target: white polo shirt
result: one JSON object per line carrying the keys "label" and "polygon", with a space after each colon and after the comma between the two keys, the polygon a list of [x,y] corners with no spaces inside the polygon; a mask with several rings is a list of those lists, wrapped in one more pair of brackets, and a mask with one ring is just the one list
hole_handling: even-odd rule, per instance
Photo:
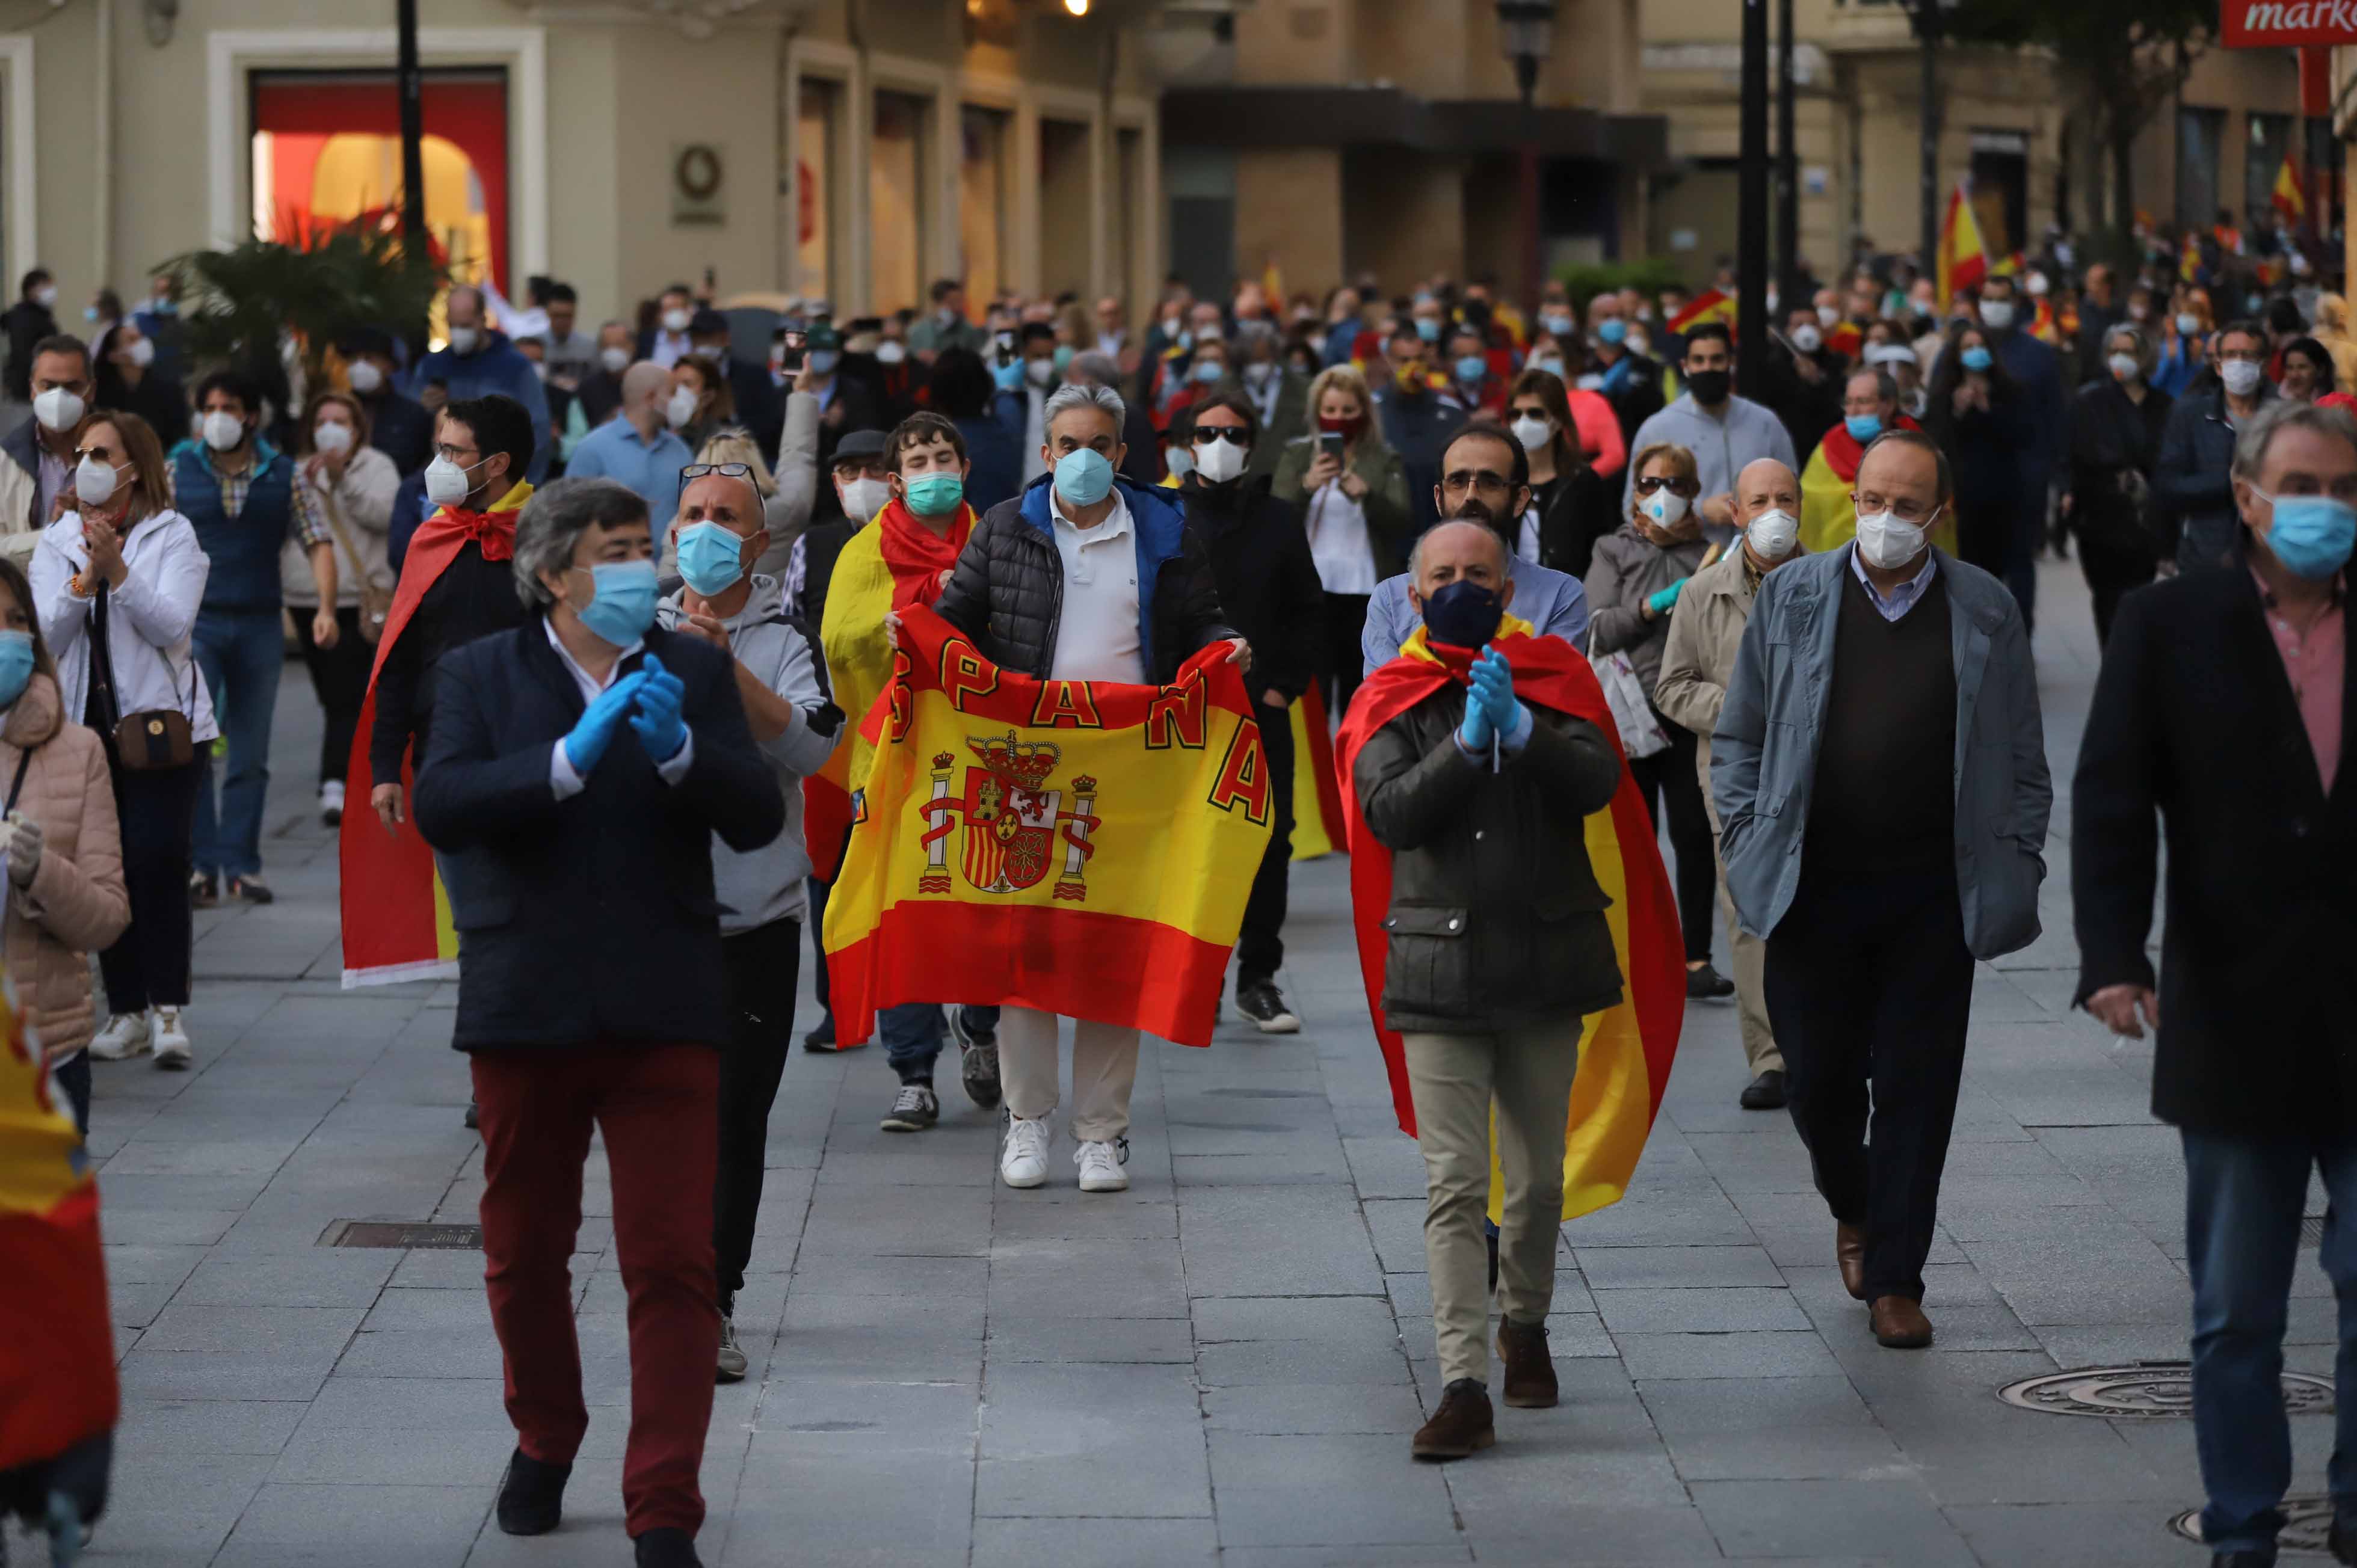
{"label": "white polo shirt", "polygon": [[1147,680],[1140,640],[1138,566],[1132,519],[1117,487],[1112,491],[1113,510],[1094,528],[1079,529],[1067,518],[1051,482],[1049,495],[1052,531],[1063,566],[1064,591],[1053,666],[1047,673],[1048,679],[1144,683]]}

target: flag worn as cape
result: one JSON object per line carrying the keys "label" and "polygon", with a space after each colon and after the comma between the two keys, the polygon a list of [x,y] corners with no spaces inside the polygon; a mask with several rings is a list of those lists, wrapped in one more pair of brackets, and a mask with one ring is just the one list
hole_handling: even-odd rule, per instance
{"label": "flag worn as cape", "polygon": [[1182,1045],[1208,1045],[1231,950],[1271,831],[1275,801],[1253,706],[1224,642],[1195,654],[1168,686],[1039,680],[998,669],[929,607],[905,608],[893,680],[862,725],[871,739],[849,846],[828,901],[824,937],[838,1036],[863,1039],[881,1006],[948,998],[970,1004],[1011,1004],[1146,1031]]}
{"label": "flag worn as cape", "polygon": [[[887,611],[933,602],[939,592],[939,573],[952,568],[977,520],[972,507],[963,501],[945,536],[924,526],[896,498],[844,545],[831,578],[820,638],[833,702],[856,724],[866,715],[891,677],[893,653],[881,624]],[[843,843],[852,822],[852,783],[866,746],[856,730],[849,745],[837,746],[823,768],[804,780],[806,841],[816,877],[832,883],[838,872]]]}
{"label": "flag worn as cape", "polygon": [[99,1193],[83,1143],[38,1049],[27,1039],[13,987],[0,983],[0,1473],[52,1458],[113,1427],[118,1415],[119,1394],[100,1226]]}
{"label": "flag worn as cape", "polygon": [[[1850,435],[1845,424],[1835,424],[1821,439],[1802,475],[1801,545],[1812,553],[1834,550],[1856,536],[1856,508],[1850,498],[1865,446]],[[1934,542],[1953,553],[1954,525],[1952,507],[1932,529]],[[1920,431],[1918,422],[1904,413],[1898,416],[1897,428]]]}
{"label": "flag worn as cape", "polygon": [[[457,940],[431,849],[417,832],[412,810],[390,834],[367,803],[366,784],[344,812],[339,833],[344,988],[457,975]],[[422,523],[411,542],[380,641],[354,738],[347,778],[368,781],[376,682],[385,660],[428,590],[469,541],[478,544],[489,562],[512,559],[516,519],[533,489],[521,480],[485,512],[443,507]],[[402,782],[404,802],[414,807],[415,767],[422,757],[404,757]]]}
{"label": "flag worn as cape", "polygon": [[[1650,817],[1624,760],[1620,786],[1609,808],[1587,818],[1585,845],[1598,882],[1611,901],[1606,915],[1625,983],[1621,1004],[1585,1019],[1567,1122],[1564,1196],[1565,1219],[1609,1205],[1624,1194],[1668,1082],[1684,1010],[1684,948],[1674,901]],[[1392,898],[1392,853],[1369,832],[1351,774],[1359,750],[1383,726],[1452,682],[1465,685],[1471,656],[1462,650],[1433,649],[1419,627],[1395,660],[1377,670],[1359,689],[1338,738],[1337,771],[1349,827],[1353,917],[1371,1015],[1386,1061],[1400,1126],[1413,1137],[1416,1123],[1402,1038],[1384,1019],[1382,1000],[1389,945],[1382,926]],[[1523,701],[1589,721],[1620,750],[1618,729],[1592,669],[1578,650],[1556,637],[1534,638],[1530,625],[1510,616],[1491,646],[1512,665],[1516,693]],[[1502,1186],[1496,1165],[1493,1133],[1491,1213],[1502,1215]]]}
{"label": "flag worn as cape", "polygon": [[1289,716],[1294,740],[1293,823],[1290,857],[1296,861],[1312,859],[1342,850],[1346,834],[1335,778],[1332,740],[1319,685],[1313,682],[1300,701],[1291,705]]}

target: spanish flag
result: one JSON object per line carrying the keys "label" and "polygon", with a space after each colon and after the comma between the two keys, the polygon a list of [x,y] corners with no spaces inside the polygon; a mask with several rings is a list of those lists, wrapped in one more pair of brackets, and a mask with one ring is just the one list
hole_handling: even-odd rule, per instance
{"label": "spanish flag", "polygon": [[[1625,985],[1622,1003],[1585,1020],[1567,1123],[1564,1212],[1566,1219],[1609,1205],[1623,1196],[1666,1088],[1685,1007],[1684,950],[1674,897],[1646,807],[1624,764],[1619,790],[1609,808],[1587,820],[1586,847],[1597,881],[1612,902],[1607,915]],[[1468,684],[1470,658],[1462,650],[1432,648],[1420,627],[1395,660],[1376,671],[1358,691],[1339,737],[1338,775],[1349,826],[1354,921],[1371,1013],[1389,1072],[1401,1130],[1415,1136],[1415,1120],[1402,1038],[1384,1020],[1381,1003],[1389,948],[1382,926],[1391,897],[1392,855],[1368,831],[1351,775],[1358,752],[1382,726],[1451,682]],[[1512,664],[1517,694],[1529,703],[1588,720],[1619,747],[1618,730],[1592,669],[1579,651],[1559,639],[1534,637],[1530,624],[1510,616],[1491,646]],[[1493,1144],[1491,1215],[1501,1219],[1503,1198]]]}
{"label": "spanish flag", "polygon": [[1241,676],[1224,642],[1197,653],[1168,687],[1040,680],[997,669],[951,625],[920,605],[904,610],[892,682],[862,726],[869,740],[848,850],[828,902],[824,940],[839,1035],[864,1039],[882,1006],[948,996],[974,1004],[1006,1004],[1143,1030],[1182,1045],[1209,1045],[1228,960],[1271,829],[1274,804],[1265,756]]}
{"label": "spanish flag", "polygon": [[1978,285],[1989,274],[1989,260],[1965,187],[1960,183],[1952,192],[1939,238],[1936,281],[1940,308],[1945,312],[1959,291]]}
{"label": "spanish flag", "polygon": [[1332,740],[1319,685],[1313,682],[1302,699],[1289,708],[1295,756],[1291,858],[1296,861],[1318,858],[1342,849],[1346,833],[1334,768]]}
{"label": "spanish flag", "polygon": [[[1836,424],[1823,435],[1802,476],[1801,546],[1817,554],[1838,547],[1856,537],[1856,507],[1850,497],[1864,448],[1843,424]],[[1952,506],[1933,529],[1934,541],[1953,553],[1954,525]],[[1895,427],[1913,431],[1921,428],[1911,417],[1901,413]]]}
{"label": "spanish flag", "polygon": [[2199,235],[2195,231],[2188,229],[2182,237],[2179,269],[2180,280],[2189,284],[2197,281],[2202,265],[2202,253]]}
{"label": "spanish flag", "polygon": [[1691,327],[1706,321],[1721,321],[1732,328],[1736,323],[1738,301],[1733,297],[1715,288],[1706,291],[1693,299],[1687,306],[1667,323],[1666,330],[1673,333],[1682,333]]}
{"label": "spanish flag", "polygon": [[[421,758],[411,756],[403,765],[404,819],[392,833],[368,808],[346,809],[339,830],[343,988],[457,976],[457,942],[447,899],[433,858],[408,810],[414,800],[414,770]],[[425,521],[412,540],[381,639],[355,736],[347,777],[368,780],[377,676],[426,592],[468,542],[476,543],[488,562],[511,560],[517,516],[533,491],[531,484],[520,481],[485,513],[444,507]]]}
{"label": "spanish flag", "polygon": [[119,1395],[100,1225],[100,1197],[87,1151],[37,1048],[27,1039],[12,986],[0,983],[0,1473],[54,1459],[110,1431],[118,1417]]}
{"label": "spanish flag", "polygon": [[2305,221],[2307,208],[2301,175],[2288,149],[2275,178],[2270,197],[2273,209],[2289,222],[2298,224]]}

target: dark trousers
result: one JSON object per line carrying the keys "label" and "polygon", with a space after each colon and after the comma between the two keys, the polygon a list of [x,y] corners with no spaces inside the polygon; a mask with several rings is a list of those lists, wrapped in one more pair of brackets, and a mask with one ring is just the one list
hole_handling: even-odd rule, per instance
{"label": "dark trousers", "polygon": [[1676,863],[1674,880],[1685,956],[1690,963],[1710,958],[1717,885],[1715,839],[1705,807],[1697,768],[1697,736],[1655,710],[1655,720],[1670,738],[1670,746],[1648,757],[1630,759],[1629,766],[1657,832],[1666,810],[1669,834]]}
{"label": "dark trousers", "polygon": [[711,1412],[719,1328],[711,1245],[720,1055],[706,1046],[590,1046],[472,1053],[486,1185],[480,1206],[489,1308],[504,1359],[506,1408],[523,1453],[548,1464],[571,1464],[587,1427],[568,1264],[580,1222],[583,1168],[594,1128],[603,1133],[611,1177],[614,1234],[628,1305],[632,1407],[622,1476],[627,1530],[634,1537],[661,1526],[696,1531],[705,1513],[697,1478]]}
{"label": "dark trousers", "polygon": [[1282,929],[1286,917],[1294,818],[1295,757],[1290,708],[1275,708],[1263,703],[1255,704],[1272,791],[1272,832],[1250,892],[1236,948],[1238,990],[1273,980],[1283,961]]}
{"label": "dark trousers", "polygon": [[823,929],[826,908],[832,884],[813,876],[807,878],[809,930],[814,963],[813,988],[822,1018],[831,1017],[831,994],[828,972],[823,947]]}
{"label": "dark trousers", "polygon": [[2123,545],[2081,533],[2080,542],[2081,567],[2091,592],[2093,617],[2100,647],[2105,644],[2120,602],[2128,591],[2153,581],[2158,572],[2150,545]]}
{"label": "dark trousers", "polygon": [[189,1000],[192,930],[189,888],[193,819],[201,759],[176,768],[136,770],[124,768],[114,758],[109,743],[110,773],[120,825],[124,878],[131,915],[129,927],[100,957],[110,1011],[131,1015],[153,1005],[183,1006]]}
{"label": "dark trousers", "polygon": [[339,639],[333,650],[320,650],[313,637],[310,611],[298,608],[291,611],[303,657],[326,721],[321,742],[319,777],[321,782],[344,780],[376,650],[359,635],[360,609],[353,607],[338,609]]}
{"label": "dark trousers", "polygon": [[[2203,1539],[2216,1552],[2272,1552],[2282,1520],[2279,1506],[2294,1474],[2291,1440],[2282,1396],[2283,1345],[2310,1169],[2320,1169],[2330,1203],[2319,1262],[2333,1285],[2338,1304],[2337,1383],[2341,1389],[2357,1389],[2357,1139],[2313,1137],[2288,1126],[2276,1134],[2241,1135],[2185,1130],[2188,1258],[2193,1288],[2192,1380],[2197,1446],[2208,1504],[2201,1515]],[[2357,1400],[2337,1400],[2335,1444],[2326,1475],[2336,1514],[2345,1521],[2357,1516]]]}
{"label": "dark trousers", "polygon": [[768,1122],[791,1047],[800,956],[801,921],[788,918],[722,938],[731,1036],[721,1058],[718,1098],[719,1117],[714,1229],[719,1295],[725,1307],[742,1287],[756,1230],[758,1210],[764,1184]]}
{"label": "dark trousers", "polygon": [[78,1050],[71,1058],[58,1066],[55,1070],[56,1080],[65,1091],[78,1131],[86,1137],[88,1133],[92,1089],[92,1070],[87,1050]]}
{"label": "dark trousers", "polygon": [[1362,678],[1364,657],[1361,641],[1371,596],[1327,594],[1323,596],[1325,659],[1319,679],[1329,715],[1339,724]]}
{"label": "dark trousers", "polygon": [[1767,940],[1763,990],[1774,1036],[1786,1058],[1790,1112],[1813,1161],[1815,1184],[1836,1220],[1866,1229],[1865,1277],[1868,1300],[1894,1294],[1921,1299],[1923,1264],[1933,1239],[1938,1194],[1955,1111],[1970,1010],[1973,961],[1964,944],[1957,885],[1947,866],[1884,868],[1814,876],[1804,862],[1800,894]]}

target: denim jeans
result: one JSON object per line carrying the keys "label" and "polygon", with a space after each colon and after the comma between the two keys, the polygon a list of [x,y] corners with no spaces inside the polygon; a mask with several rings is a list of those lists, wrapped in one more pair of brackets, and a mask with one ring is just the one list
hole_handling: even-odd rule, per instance
{"label": "denim jeans", "polygon": [[[2338,1386],[2357,1391],[2357,1136],[2328,1142],[2293,1132],[2266,1137],[2186,1132],[2181,1134],[2187,1166],[2189,1261],[2194,1293],[2192,1371],[2197,1446],[2208,1502],[2201,1517],[2204,1541],[2213,1552],[2272,1551],[2283,1520],[2278,1508],[2293,1475],[2290,1434],[2281,1396],[2282,1346],[2309,1170],[2320,1167],[2330,1201],[2320,1259],[2339,1302]],[[2338,1400],[2335,1446],[2326,1478],[2338,1512],[2344,1520],[2357,1514],[2357,1398]]]}
{"label": "denim jeans", "polygon": [[[877,1015],[877,1032],[884,1046],[887,1059],[903,1083],[930,1081],[947,1028],[942,1004],[906,1004],[880,1009]],[[998,1007],[962,1007],[962,1020],[970,1035],[985,1037],[996,1034],[999,1017]]]}
{"label": "denim jeans", "polygon": [[200,609],[194,628],[194,651],[228,745],[226,773],[216,807],[213,762],[209,748],[199,748],[202,760],[195,817],[193,862],[198,872],[240,876],[254,875],[262,869],[259,847],[269,774],[268,755],[276,696],[285,658],[279,610]]}

